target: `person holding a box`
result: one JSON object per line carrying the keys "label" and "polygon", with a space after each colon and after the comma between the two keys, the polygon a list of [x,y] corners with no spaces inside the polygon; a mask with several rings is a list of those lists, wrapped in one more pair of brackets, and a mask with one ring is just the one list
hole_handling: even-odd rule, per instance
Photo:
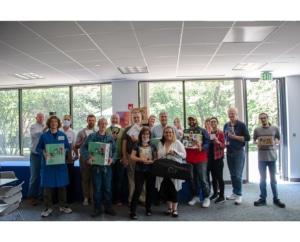
{"label": "person holding a box", "polygon": [[[65,186],[69,184],[68,169],[65,160],[65,153],[69,152],[70,146],[67,137],[62,131],[58,130],[62,125],[60,120],[57,116],[53,115],[48,118],[46,124],[49,128],[49,130],[41,135],[38,143],[36,148],[36,152],[42,157],[42,170],[41,177],[42,175],[41,184],[44,189],[44,200],[45,208],[41,215],[43,217],[49,216],[52,212],[52,188],[57,188],[58,192],[58,198],[60,206],[60,211],[68,214],[72,212],[70,208],[66,206],[67,201],[66,197],[66,193]],[[54,153],[58,154],[47,153],[48,149],[56,145],[59,148],[54,149]],[[51,159],[52,163],[47,162]],[[61,162],[61,157],[63,162]]]}
{"label": "person holding a box", "polygon": [[[112,191],[111,187],[112,177],[112,165],[115,161],[117,157],[117,149],[115,141],[112,135],[108,134],[106,131],[108,124],[106,118],[102,118],[98,120],[98,125],[99,129],[98,132],[90,134],[80,148],[80,152],[86,162],[91,168],[91,173],[94,191],[94,209],[91,215],[93,217],[99,216],[102,212],[102,203],[104,207],[104,213],[112,216],[116,216],[116,211],[112,209]],[[93,157],[94,153],[88,150],[91,142],[94,146],[97,141],[99,143],[99,152],[102,147],[105,152],[102,160],[98,161]],[[98,163],[100,162],[104,162],[103,164]]]}
{"label": "person holding a box", "polygon": [[207,174],[207,153],[209,146],[209,142],[210,142],[209,138],[208,133],[205,129],[199,126],[197,119],[195,115],[188,115],[188,123],[189,127],[187,131],[192,133],[192,137],[196,134],[197,138],[194,137],[193,141],[194,145],[186,148],[187,157],[186,158],[186,162],[192,164],[193,168],[193,179],[189,181],[192,189],[193,194],[193,198],[187,203],[190,205],[194,205],[198,202],[200,202],[199,196],[201,195],[198,181],[200,181],[201,188],[203,197],[202,207],[206,208],[210,206],[210,201],[209,197],[210,193]]}
{"label": "person holding a box", "polygon": [[[254,206],[261,206],[266,205],[267,192],[266,185],[266,170],[268,166],[270,177],[270,182],[271,188],[273,195],[273,204],[281,208],[285,208],[285,204],[280,201],[278,197],[277,183],[276,176],[276,165],[277,155],[276,144],[280,144],[280,135],[278,127],[271,125],[268,120],[268,115],[265,113],[259,113],[259,119],[261,123],[261,126],[255,128],[253,136],[253,143],[258,145],[258,167],[260,175],[260,198],[254,202]],[[265,140],[270,140],[270,142],[261,143],[259,138],[263,138]]]}
{"label": "person holding a box", "polygon": [[151,209],[153,188],[154,188],[154,177],[152,174],[152,166],[153,162],[157,159],[157,155],[156,146],[151,143],[151,132],[150,128],[145,126],[140,131],[138,138],[138,142],[134,144],[131,154],[131,159],[136,162],[135,167],[134,175],[135,185],[135,189],[132,198],[130,209],[130,215],[131,219],[137,219],[136,210],[139,198],[142,191],[144,182],[146,187],[146,199],[145,203],[146,213],[147,217],[152,215]]}

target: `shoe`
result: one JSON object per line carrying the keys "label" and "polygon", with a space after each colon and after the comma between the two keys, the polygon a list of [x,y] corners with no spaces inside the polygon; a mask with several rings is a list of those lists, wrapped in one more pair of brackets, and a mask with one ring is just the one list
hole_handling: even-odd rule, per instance
{"label": "shoe", "polygon": [[226,200],[235,200],[237,195],[234,194],[234,193],[230,194],[232,195],[226,196]]}
{"label": "shoe", "polygon": [[165,210],[165,215],[169,216],[170,215],[172,214],[172,208],[168,208],[166,212]]}
{"label": "shoe", "polygon": [[72,213],[72,209],[66,206],[64,207],[60,207],[59,211],[60,209],[60,211],[65,213],[68,214]]}
{"label": "shoe", "polygon": [[47,217],[52,213],[52,209],[45,208],[43,212],[41,214],[42,217]]}
{"label": "shoe", "polygon": [[97,216],[101,215],[101,211],[97,210],[94,210],[92,214],[91,213],[91,217],[99,217]]}
{"label": "shoe", "polygon": [[130,218],[133,220],[137,220],[138,218],[135,212],[130,212],[132,213],[129,213]]}
{"label": "shoe", "polygon": [[111,208],[112,209],[106,210],[105,209],[104,213],[112,216],[116,216],[116,211]]}
{"label": "shoe", "polygon": [[242,202],[242,196],[240,196],[236,195],[235,202],[234,201],[235,205],[240,205]]}
{"label": "shoe", "polygon": [[209,207],[210,205],[210,199],[209,198],[205,198],[202,204],[202,207],[205,208]]}
{"label": "shoe", "polygon": [[29,205],[34,206],[38,205],[38,201],[35,199],[29,199],[28,202]]}
{"label": "shoe", "polygon": [[210,200],[213,200],[217,198],[218,196],[218,195],[214,193],[210,198]]}
{"label": "shoe", "polygon": [[146,216],[151,216],[152,215],[152,211],[149,209],[147,209],[146,212]]}
{"label": "shoe", "polygon": [[179,215],[177,211],[178,210],[173,210],[172,213],[172,217],[178,217]]}
{"label": "shoe", "polygon": [[89,205],[88,198],[84,198],[84,200],[82,204],[82,205],[86,206]]}
{"label": "shoe", "polygon": [[192,205],[194,205],[198,202],[200,202],[199,197],[198,196],[194,196],[188,203],[188,205],[194,206]]}
{"label": "shoe", "polygon": [[227,200],[223,197],[225,196],[219,196],[215,201],[215,203],[222,203],[226,201]]}
{"label": "shoe", "polygon": [[143,201],[139,201],[139,203],[141,206],[145,206],[145,202]]}
{"label": "shoe", "polygon": [[254,206],[261,206],[266,205],[266,200],[265,200],[261,198],[259,200],[255,201],[254,202]]}
{"label": "shoe", "polygon": [[115,205],[119,205],[118,206],[122,205],[122,204],[121,200],[117,200],[115,203]]}
{"label": "shoe", "polygon": [[283,203],[278,199],[277,199],[273,201],[273,204],[281,208],[285,208],[285,204]]}

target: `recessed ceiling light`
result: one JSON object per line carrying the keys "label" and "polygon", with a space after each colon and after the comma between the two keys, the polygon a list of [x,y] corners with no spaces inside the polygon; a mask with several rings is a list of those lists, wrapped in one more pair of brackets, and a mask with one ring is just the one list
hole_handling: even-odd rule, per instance
{"label": "recessed ceiling light", "polygon": [[148,70],[146,66],[142,67],[136,66],[138,67],[118,67],[119,71],[123,74],[133,74],[144,73],[148,73]]}
{"label": "recessed ceiling light", "polygon": [[233,70],[257,70],[261,68],[267,64],[265,63],[239,63],[238,65],[233,68]]}
{"label": "recessed ceiling light", "polygon": [[45,79],[45,78],[36,74],[32,73],[23,73],[21,74],[11,74],[11,76],[24,80],[40,79]]}

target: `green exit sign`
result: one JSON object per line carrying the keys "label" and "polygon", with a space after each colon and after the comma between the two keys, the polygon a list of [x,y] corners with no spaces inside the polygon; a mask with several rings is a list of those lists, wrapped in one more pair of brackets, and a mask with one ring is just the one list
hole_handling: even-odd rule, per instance
{"label": "green exit sign", "polygon": [[273,80],[273,77],[271,72],[265,72],[261,73],[261,78],[259,79],[267,81],[269,80]]}

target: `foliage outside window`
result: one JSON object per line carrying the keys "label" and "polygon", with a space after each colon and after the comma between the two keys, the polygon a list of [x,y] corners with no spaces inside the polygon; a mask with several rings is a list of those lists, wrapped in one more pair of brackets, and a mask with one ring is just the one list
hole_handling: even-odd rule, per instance
{"label": "foliage outside window", "polygon": [[0,116],[0,156],[6,156],[19,155],[19,111],[19,107],[18,90],[9,90],[5,91],[0,91],[0,105],[1,109]]}

